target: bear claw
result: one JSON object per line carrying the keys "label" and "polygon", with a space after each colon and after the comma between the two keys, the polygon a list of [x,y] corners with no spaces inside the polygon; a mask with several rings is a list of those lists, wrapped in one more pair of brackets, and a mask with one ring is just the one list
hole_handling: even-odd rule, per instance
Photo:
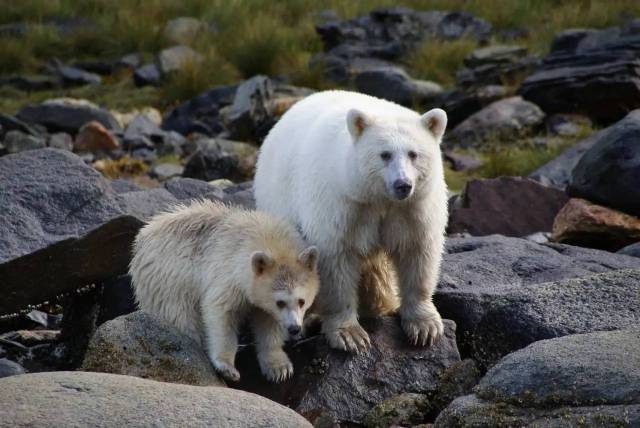
{"label": "bear claw", "polygon": [[270,382],[278,383],[288,380],[293,374],[293,366],[288,357],[283,353],[283,355],[272,358],[259,359],[261,370],[263,374]]}
{"label": "bear claw", "polygon": [[402,325],[403,329],[408,337],[410,343],[416,346],[431,346],[441,338],[444,334],[444,326],[440,317],[439,314],[428,318],[408,319],[402,319]]}
{"label": "bear claw", "polygon": [[240,380],[240,374],[234,366],[226,362],[219,360],[213,360],[212,363],[217,372],[225,379],[230,381],[237,382]]}
{"label": "bear claw", "polygon": [[361,326],[356,324],[339,328],[337,330],[324,333],[329,343],[330,347],[350,352],[356,353],[365,352],[371,345],[370,339],[368,334]]}

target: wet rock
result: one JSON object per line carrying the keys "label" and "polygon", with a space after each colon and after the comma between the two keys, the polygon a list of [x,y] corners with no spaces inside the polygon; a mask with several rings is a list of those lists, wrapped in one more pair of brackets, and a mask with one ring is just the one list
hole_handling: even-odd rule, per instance
{"label": "wet rock", "polygon": [[226,113],[226,124],[229,131],[231,139],[242,141],[260,141],[264,138],[275,121],[272,116],[271,107],[271,101],[274,95],[273,86],[269,78],[265,76],[259,75],[245,81],[238,87],[234,97],[233,102]]}
{"label": "wet rock", "polygon": [[165,382],[204,386],[222,386],[225,384],[217,376],[204,351],[197,342],[176,330],[173,326],[161,321],[146,313],[138,311],[106,322],[98,328],[90,342],[81,370],[127,375]]}
{"label": "wet rock", "polygon": [[161,73],[158,67],[155,63],[149,63],[151,64],[146,64],[135,69],[133,76],[134,82],[137,87],[152,86],[158,86],[161,81]]}
{"label": "wet rock", "polygon": [[511,97],[493,103],[470,116],[452,130],[445,138],[447,145],[465,148],[480,148],[486,141],[508,141],[512,144],[516,144],[519,137],[528,136],[542,123],[545,115],[539,107],[518,97]]}
{"label": "wet rock", "polygon": [[207,30],[207,24],[196,18],[190,17],[179,17],[170,20],[166,23],[163,32],[164,36],[169,42],[183,45],[187,45],[193,42],[200,33]]}
{"label": "wet rock", "polygon": [[5,358],[0,358],[0,378],[3,378],[23,374],[25,373],[25,369],[19,364],[15,362]]}
{"label": "wet rock", "polygon": [[102,124],[107,130],[119,130],[120,126],[111,113],[86,100],[73,99],[69,98],[59,98],[45,101],[38,105],[30,105],[21,109],[16,116],[18,119],[31,124],[39,124],[45,126],[50,132],[66,132],[72,134],[76,134],[80,128],[88,122],[92,121],[96,121]]}
{"label": "wet rock", "polygon": [[23,133],[22,131],[16,130],[12,130],[7,132],[2,143],[8,153],[17,153],[29,150],[32,150],[44,148],[46,145],[44,138]]}
{"label": "wet rock", "polygon": [[553,224],[552,241],[586,247],[603,249],[615,252],[625,246],[640,240],[640,219],[636,217],[577,198],[571,198],[559,212]]}
{"label": "wet rock", "polygon": [[461,233],[466,232],[476,236],[499,234],[510,236],[525,236],[538,232],[550,232],[557,214],[568,201],[568,197],[561,190],[544,186],[533,180],[517,177],[501,177],[494,179],[479,179],[468,182],[461,196],[450,208],[450,213],[448,229],[448,233]]}
{"label": "wet rock", "polygon": [[32,425],[34,420],[44,421],[51,426],[92,426],[99,427],[122,426],[151,426],[160,424],[178,426],[208,427],[219,426],[234,428],[250,426],[311,427],[310,423],[290,409],[253,394],[221,387],[200,387],[161,382],[120,375],[80,372],[55,372],[31,374],[0,380],[0,400],[4,405],[0,410],[0,426],[5,427]]}
{"label": "wet rock", "polygon": [[97,153],[114,151],[120,149],[120,143],[116,137],[100,123],[96,121],[91,121],[82,126],[78,132],[74,144],[74,150],[79,152],[86,151]]}
{"label": "wet rock", "polygon": [[484,426],[493,426],[506,424],[510,426],[578,426],[634,426],[640,423],[640,362],[637,350],[640,345],[640,330],[635,329],[572,335],[556,339],[539,341],[504,358],[490,370],[477,387],[474,394],[457,399],[438,417],[435,427]]}
{"label": "wet rock", "polygon": [[640,137],[640,110],[635,110],[630,113],[622,120],[599,134],[594,143],[583,155],[572,172],[571,181],[566,192],[571,196],[581,198],[640,217],[640,146],[636,143]]}
{"label": "wet rock", "polygon": [[191,63],[197,63],[202,61],[203,57],[191,48],[183,45],[178,45],[162,50],[158,55],[155,62],[161,75],[165,75],[179,70]]}

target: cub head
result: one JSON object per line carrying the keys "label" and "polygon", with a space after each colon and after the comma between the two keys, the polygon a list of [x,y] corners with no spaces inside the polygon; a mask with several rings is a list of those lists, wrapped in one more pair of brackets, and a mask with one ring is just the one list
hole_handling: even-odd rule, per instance
{"label": "cub head", "polygon": [[380,117],[355,109],[350,110],[347,115],[347,125],[353,141],[358,174],[369,188],[371,195],[383,193],[392,200],[405,200],[424,187],[424,183],[429,181],[433,174],[442,174],[441,155],[439,146],[447,124],[447,115],[443,110],[435,108],[421,116],[415,115]]}
{"label": "cub head", "polygon": [[315,299],[319,286],[319,279],[317,271],[318,251],[315,246],[310,246],[297,255],[296,260],[280,261],[265,252],[260,251],[254,252],[251,256],[251,262],[254,282],[250,298],[251,303],[274,317],[279,323],[286,337],[293,339],[301,337],[304,315]]}

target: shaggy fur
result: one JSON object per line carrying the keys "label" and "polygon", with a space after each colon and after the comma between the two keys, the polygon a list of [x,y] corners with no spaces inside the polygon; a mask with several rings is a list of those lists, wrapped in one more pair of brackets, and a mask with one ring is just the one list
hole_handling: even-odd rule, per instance
{"label": "shaggy fur", "polygon": [[188,206],[179,206],[173,211],[155,216],[139,233],[135,241],[130,271],[137,301],[140,309],[156,315],[169,322],[205,346],[215,368],[227,379],[238,380],[240,375],[234,367],[238,329],[245,318],[250,319],[257,344],[257,353],[261,368],[266,377],[275,381],[284,379],[292,374],[292,366],[282,347],[290,331],[300,327],[305,312],[313,302],[318,290],[318,279],[316,267],[317,250],[312,247],[307,248],[295,228],[264,213],[243,210],[208,201],[201,201]]}
{"label": "shaggy fur", "polygon": [[399,307],[403,327],[412,342],[425,346],[443,334],[443,325],[439,314],[432,302],[442,256],[447,215],[447,194],[439,145],[446,126],[446,114],[438,108],[421,115],[393,103],[361,94],[341,91],[328,91],[312,95],[294,105],[273,128],[261,147],[254,185],[258,208],[296,224],[309,242],[317,246],[320,252],[320,273],[322,286],[314,309],[322,317],[324,333],[332,347],[358,352],[370,346],[369,338],[358,322],[358,309],[364,312],[386,313]]}

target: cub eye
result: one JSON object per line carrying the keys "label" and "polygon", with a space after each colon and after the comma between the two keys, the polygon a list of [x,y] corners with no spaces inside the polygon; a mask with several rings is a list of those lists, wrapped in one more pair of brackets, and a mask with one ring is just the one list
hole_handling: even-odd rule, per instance
{"label": "cub eye", "polygon": [[276,303],[276,304],[279,309],[283,309],[286,305],[286,303],[284,301],[280,300],[279,299]]}
{"label": "cub eye", "polygon": [[392,156],[392,153],[388,151],[385,151],[380,153],[380,156],[383,161],[387,161],[391,160]]}
{"label": "cub eye", "polygon": [[408,153],[408,157],[412,160],[416,160],[418,156],[417,152],[413,151],[409,151]]}
{"label": "cub eye", "polygon": [[298,303],[301,308],[305,305],[305,300],[303,299],[299,299]]}

